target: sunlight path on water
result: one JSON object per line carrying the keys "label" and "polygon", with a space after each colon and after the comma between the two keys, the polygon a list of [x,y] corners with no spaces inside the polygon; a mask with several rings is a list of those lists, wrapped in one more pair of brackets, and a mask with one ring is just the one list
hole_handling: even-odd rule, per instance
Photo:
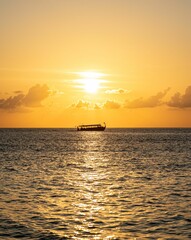
{"label": "sunlight path on water", "polygon": [[40,239],[129,239],[135,238],[140,239],[178,239],[177,235],[185,239],[190,239],[190,216],[189,212],[191,196],[189,190],[191,182],[190,170],[191,148],[191,130],[169,129],[108,129],[103,132],[79,132],[68,129],[19,129],[9,130],[1,130],[0,149],[0,167],[1,171],[0,180],[1,186],[0,199],[1,221],[0,234],[1,239],[11,238]]}

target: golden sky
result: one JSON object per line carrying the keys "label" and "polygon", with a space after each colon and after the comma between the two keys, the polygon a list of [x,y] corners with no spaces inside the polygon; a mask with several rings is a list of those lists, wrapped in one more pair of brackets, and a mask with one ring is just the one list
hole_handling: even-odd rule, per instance
{"label": "golden sky", "polygon": [[70,0],[0,0],[0,127],[73,127],[82,123],[97,123],[106,122],[108,127],[191,127],[191,0]]}

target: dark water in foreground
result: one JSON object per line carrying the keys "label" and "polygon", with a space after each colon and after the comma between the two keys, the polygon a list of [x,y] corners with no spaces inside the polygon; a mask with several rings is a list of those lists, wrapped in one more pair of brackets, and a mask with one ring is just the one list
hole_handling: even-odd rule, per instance
{"label": "dark water in foreground", "polygon": [[108,129],[104,132],[79,132],[69,129],[0,129],[0,239],[114,239],[191,239],[191,129]]}

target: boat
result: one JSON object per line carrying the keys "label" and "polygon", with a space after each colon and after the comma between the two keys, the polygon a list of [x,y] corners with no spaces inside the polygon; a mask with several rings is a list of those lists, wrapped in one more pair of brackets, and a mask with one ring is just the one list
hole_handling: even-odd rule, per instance
{"label": "boat", "polygon": [[104,122],[104,125],[98,124],[81,125],[78,125],[77,127],[77,131],[104,131],[106,129],[106,125]]}

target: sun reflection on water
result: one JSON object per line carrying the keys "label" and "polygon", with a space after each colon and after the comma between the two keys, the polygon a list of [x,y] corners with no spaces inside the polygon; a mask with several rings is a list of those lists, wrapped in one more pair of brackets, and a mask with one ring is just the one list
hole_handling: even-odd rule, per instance
{"label": "sun reflection on water", "polygon": [[[157,239],[176,238],[177,234],[182,234],[185,239],[189,236],[189,212],[184,210],[189,208],[189,202],[188,186],[185,182],[190,175],[187,158],[188,158],[189,146],[185,140],[188,134],[163,134],[147,134],[140,129],[138,135],[131,133],[119,130],[92,133],[55,130],[41,130],[39,135],[38,131],[19,130],[23,148],[13,152],[12,146],[7,145],[1,162],[2,169],[3,187],[1,193],[1,222],[10,236],[18,236],[24,234],[32,239],[128,239],[151,239],[154,233]],[[176,140],[180,147],[177,151],[172,153],[167,149],[171,149],[172,145],[168,139]],[[52,134],[50,143],[44,140]],[[3,139],[11,140],[5,133]],[[162,151],[166,145],[167,152]],[[9,154],[7,148],[11,150]],[[157,140],[160,138],[161,143]]]}

